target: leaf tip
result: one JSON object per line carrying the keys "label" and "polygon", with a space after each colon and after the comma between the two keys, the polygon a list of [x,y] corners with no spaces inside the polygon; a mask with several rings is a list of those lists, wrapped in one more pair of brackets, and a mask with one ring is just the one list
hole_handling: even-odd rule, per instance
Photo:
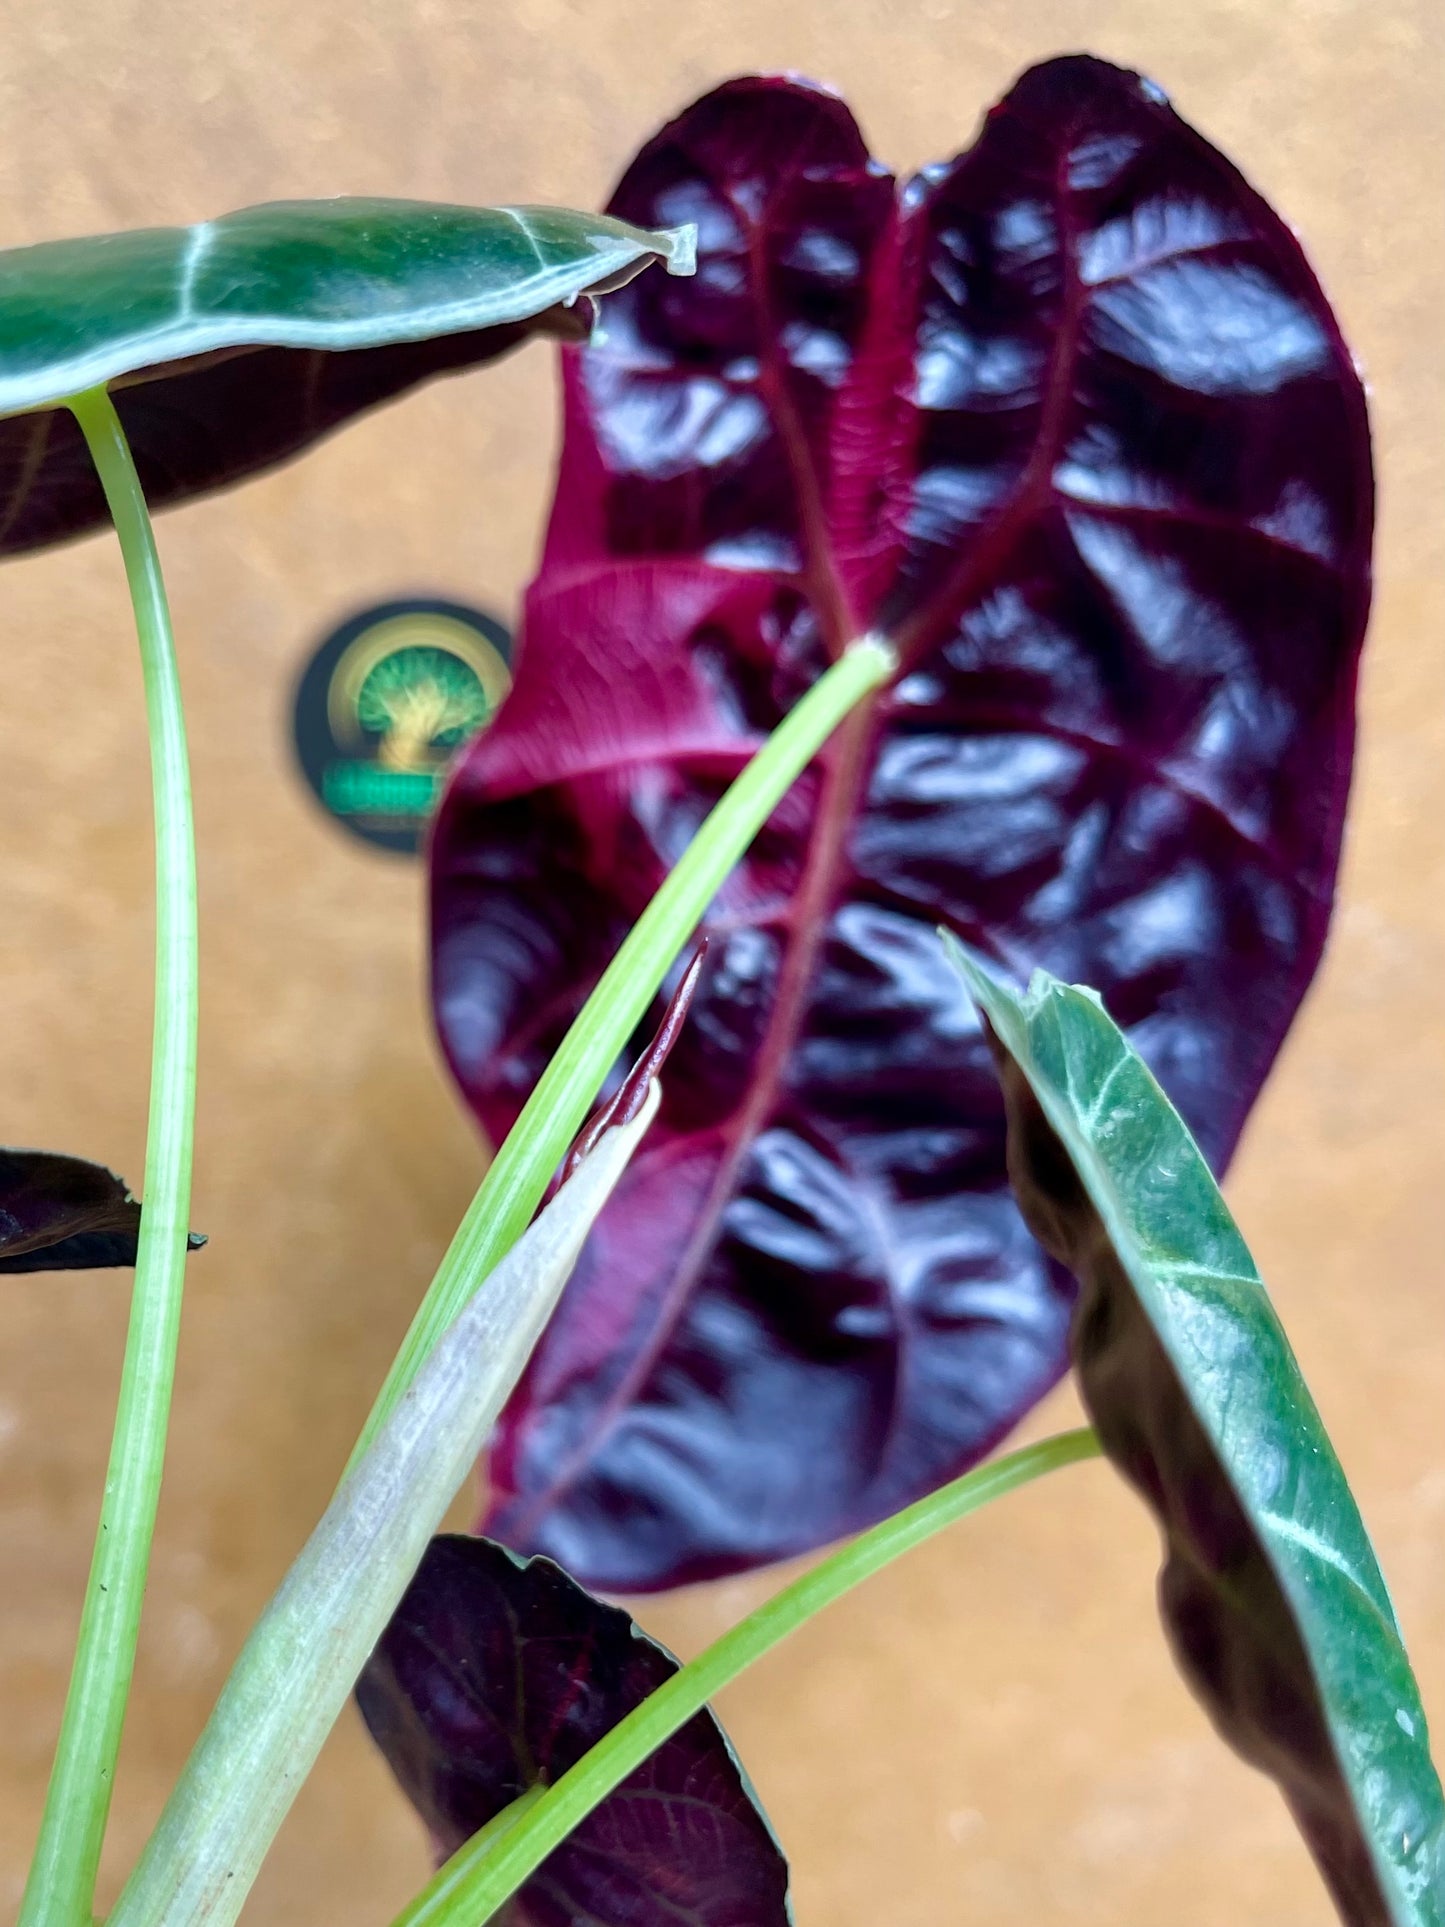
{"label": "leaf tip", "polygon": [[693,223],[685,223],[675,228],[662,230],[660,235],[668,243],[664,258],[667,274],[675,276],[691,276],[696,273],[698,227]]}
{"label": "leaf tip", "polygon": [[558,1182],[565,1182],[607,1129],[631,1122],[655,1093],[660,1097],[660,1074],[688,1014],[709,945],[709,938],[703,934],[665,1009],[662,1021],[651,1043],[629,1073],[617,1094],[598,1109],[575,1141],[561,1169]]}
{"label": "leaf tip", "polygon": [[947,926],[939,925],[937,930],[946,954],[977,1003],[984,1007],[1007,988],[982,953],[962,941]]}

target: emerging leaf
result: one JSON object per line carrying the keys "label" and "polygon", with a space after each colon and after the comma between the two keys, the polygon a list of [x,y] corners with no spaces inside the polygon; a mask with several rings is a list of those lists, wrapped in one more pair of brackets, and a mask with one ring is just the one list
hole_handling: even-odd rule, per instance
{"label": "emerging leaf", "polygon": [[487,1132],[500,1137],[599,973],[723,786],[851,635],[881,629],[904,658],[899,679],[850,720],[788,798],[709,912],[710,953],[656,1132],[603,1217],[495,1443],[490,1531],[606,1590],[666,1586],[794,1554],[863,1527],[968,1467],[1010,1428],[1064,1369],[1072,1287],[1029,1237],[1005,1184],[1003,1111],[975,1013],[933,936],[939,921],[1024,976],[1034,963],[1100,984],[1216,1165],[1223,1165],[1317,962],[1329,914],[1351,758],[1353,684],[1368,594],[1372,492],[1363,393],[1333,318],[1290,232],[1235,171],[1138,76],[1080,57],[1035,68],[991,114],[973,149],[898,186],[872,160],[844,104],[801,81],[737,80],[694,105],[643,150],[612,203],[626,220],[698,222],[697,279],[642,278],[610,303],[606,342],[565,355],[566,433],[557,498],[510,701],[457,768],[433,842],[437,1022],[453,1068]]}
{"label": "emerging leaf", "polygon": [[[484,1538],[437,1537],[358,1683],[357,1696],[367,1726],[430,1832],[439,1862],[531,1788],[552,1784],[615,1724],[677,1671],[677,1662],[621,1610],[593,1598],[547,1559],[523,1561]],[[714,1715],[706,1710],[689,1721],[586,1819],[520,1892],[507,1916],[507,1927],[570,1927],[580,1921],[627,1922],[630,1927],[769,1927],[788,1921],[786,1861]]]}
{"label": "emerging leaf", "polygon": [[382,1634],[557,1300],[589,1226],[655,1115],[658,1091],[654,1083],[630,1123],[605,1131],[557,1194],[483,1281],[422,1363],[405,1393],[350,1470],[246,1642],[162,1815],[109,1920],[109,1927],[232,1927],[261,1862],[378,1638]]}
{"label": "emerging leaf", "polygon": [[381,199],[269,203],[188,228],[154,229],[47,243],[0,254],[0,417],[0,478],[0,555],[86,532],[108,516],[80,431],[61,404],[79,390],[109,382],[151,507],[169,506],[272,466],[352,416],[437,374],[485,363],[537,330],[583,340],[594,312],[583,296],[605,292],[660,259],[675,273],[689,272],[691,237],[684,232],[646,233],[607,217],[550,208],[470,208]]}
{"label": "emerging leaf", "polygon": [[1349,1927],[1440,1927],[1445,1920],[1445,1803],[1429,1751],[1424,1714],[1383,1577],[1333,1449],[1244,1242],[1186,1125],[1094,994],[1038,973],[1022,997],[952,944],[956,963],[992,1026],[1008,1111],[1010,1173],[1030,1228],[1082,1284],[1072,1343],[1080,1387],[1106,1453],[1158,1517],[1166,1541],[1159,1605],[1182,1671],[1231,1747],[1279,1783]]}
{"label": "emerging leaf", "polygon": [[[103,1165],[66,1154],[0,1147],[0,1273],[133,1266],[142,1207],[123,1180]],[[207,1242],[202,1235],[190,1233],[191,1250]]]}

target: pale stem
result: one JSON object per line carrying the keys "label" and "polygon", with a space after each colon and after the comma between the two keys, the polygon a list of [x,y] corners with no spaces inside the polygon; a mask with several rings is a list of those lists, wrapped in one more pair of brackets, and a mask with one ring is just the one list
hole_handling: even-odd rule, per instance
{"label": "pale stem", "polygon": [[133,1668],[163,1466],[176,1356],[189,1225],[197,1031],[197,946],[194,838],[185,729],[168,606],[150,519],[122,426],[107,392],[98,388],[69,402],[91,451],[119,537],[139,640],[151,752],[156,858],[156,955],[151,1088],[143,1196],[132,1304],[110,1459],[73,1668],[37,1847],[19,1917],[19,1927],[90,1927],[95,1884]]}

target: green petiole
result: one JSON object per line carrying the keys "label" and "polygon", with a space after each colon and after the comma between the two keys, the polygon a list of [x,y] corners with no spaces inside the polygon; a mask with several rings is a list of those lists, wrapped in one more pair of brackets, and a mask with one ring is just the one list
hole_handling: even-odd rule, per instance
{"label": "green petiole", "polygon": [[122,426],[104,388],[75,396],[69,404],[89,445],[119,537],[140,645],[152,765],[156,859],[156,969],[151,1090],[142,1210],[131,1313],[109,1465],[77,1647],[38,1843],[19,1917],[19,1927],[88,1927],[135,1654],[162,1472],[175,1364],[189,1223],[197,1030],[197,953],[195,855],[185,730],[168,606],[150,519]]}
{"label": "green petiole", "polygon": [[690,1718],[745,1669],[831,1603],[894,1560],[961,1517],[1055,1469],[1101,1454],[1093,1429],[1083,1428],[1028,1446],[982,1466],[847,1543],[727,1632],[632,1712],[498,1836],[495,1822],[465,1844],[393,1923],[393,1927],[484,1927],[586,1816]]}
{"label": "green petiole", "polygon": [[527,1226],[556,1168],[596,1100],[596,1095],[676,958],[736,861],[839,722],[897,669],[894,652],[881,638],[865,637],[851,646],[807,692],[725,793],[623,943],[539,1081],[483,1180],[409,1329],[351,1457],[353,1465],[407,1388],[421,1363],[472,1293]]}

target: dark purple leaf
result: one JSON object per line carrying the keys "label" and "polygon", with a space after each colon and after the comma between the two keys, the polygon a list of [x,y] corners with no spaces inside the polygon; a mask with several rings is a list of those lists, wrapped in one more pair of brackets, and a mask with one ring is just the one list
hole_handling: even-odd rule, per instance
{"label": "dark purple leaf", "polygon": [[[435,1539],[357,1686],[358,1701],[370,1732],[429,1829],[440,1861],[531,1787],[553,1783],[627,1713],[676,1672],[678,1663],[617,1608],[600,1603],[545,1558],[525,1562],[487,1540],[445,1535]],[[506,1915],[506,1927],[569,1927],[592,1921],[639,1927],[770,1927],[788,1920],[786,1862],[715,1718],[706,1711],[687,1723],[592,1813],[524,1886]]]}
{"label": "dark purple leaf", "polygon": [[610,304],[606,344],[565,355],[566,434],[556,503],[509,703],[459,765],[434,838],[434,970],[439,1027],[454,1070],[487,1131],[502,1134],[600,971],[724,784],[851,635],[882,628],[905,657],[898,681],[857,713],[786,799],[705,920],[713,948],[654,1131],[607,1210],[499,1432],[489,1529],[609,1590],[666,1586],[798,1553],[884,1516],[986,1453],[1064,1369],[1072,1287],[1028,1235],[1005,1185],[1003,1114],[977,1019],[932,934],[940,922],[1020,979],[1036,964],[1100,988],[1220,1169],[1316,966],[1328,922],[1352,754],[1354,677],[1368,599],[1372,487],[1363,392],[1334,320],[1292,235],[1235,171],[1134,74],[1075,57],[1028,72],[964,155],[898,186],[870,160],[844,104],[798,81],[738,80],[697,103],[643,150],[612,205],[630,220],[699,222],[697,280],[641,279]]}
{"label": "dark purple leaf", "polygon": [[[0,1148],[0,1273],[127,1266],[134,1263],[141,1208],[123,1179],[102,1165],[81,1158],[46,1151]],[[192,1232],[189,1245],[195,1250],[206,1240]]]}

